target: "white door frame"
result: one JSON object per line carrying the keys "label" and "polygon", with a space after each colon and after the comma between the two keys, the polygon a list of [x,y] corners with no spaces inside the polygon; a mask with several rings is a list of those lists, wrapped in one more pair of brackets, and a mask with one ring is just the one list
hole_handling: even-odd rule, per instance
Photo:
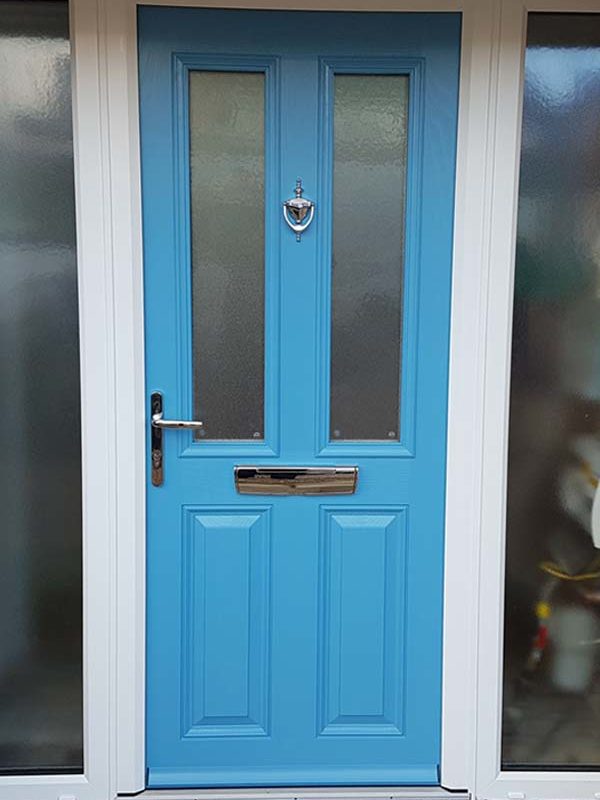
{"label": "white door frame", "polygon": [[[499,758],[503,579],[508,393],[521,93],[526,10],[600,11],[599,0],[255,0],[146,0],[146,4],[332,10],[463,11],[463,21],[451,338],[447,489],[443,691],[442,786],[452,789],[468,789],[485,798],[597,798],[598,780],[588,773],[501,773]],[[136,22],[137,0],[71,0],[77,226],[81,349],[84,527],[84,665],[85,773],[81,776],[0,777],[0,800],[108,800],[117,794],[141,792],[145,784],[145,419],[143,296]],[[403,797],[408,792],[377,789],[343,792],[344,797]],[[224,792],[219,797],[258,797],[259,792]],[[184,793],[153,793],[158,797],[184,797]],[[318,797],[324,791],[306,790],[301,795]],[[194,797],[217,796],[215,792],[195,792]],[[326,794],[341,797],[339,789]]]}
{"label": "white door frame", "polygon": [[[122,509],[129,527],[120,529],[118,545],[119,589],[128,602],[118,609],[118,640],[128,647],[129,657],[118,659],[117,789],[120,793],[139,791],[144,785],[143,735],[144,726],[144,606],[145,534],[144,517],[145,473],[140,464],[143,459],[145,405],[143,361],[135,363],[130,356],[142,349],[143,315],[140,210],[140,183],[136,16],[138,5],[323,10],[414,11],[463,11],[463,23],[458,152],[451,348],[444,630],[442,786],[460,790],[473,786],[476,665],[476,591],[479,483],[476,454],[481,452],[481,425],[473,424],[479,415],[483,381],[482,346],[484,326],[483,307],[485,271],[482,267],[485,221],[482,211],[488,204],[489,187],[484,180],[489,160],[488,136],[493,22],[497,11],[490,0],[229,0],[104,0],[108,64],[106,64],[113,180],[112,209],[117,230],[112,252],[123,252],[115,265],[115,295],[119,298],[121,313],[116,309],[116,351],[126,355],[117,366],[117,397],[126,404],[125,425],[118,444],[124,464],[137,458],[138,473],[130,472],[124,503],[132,502],[129,513]],[[117,275],[121,263],[133,266]],[[135,576],[135,588],[132,592],[130,576]]]}

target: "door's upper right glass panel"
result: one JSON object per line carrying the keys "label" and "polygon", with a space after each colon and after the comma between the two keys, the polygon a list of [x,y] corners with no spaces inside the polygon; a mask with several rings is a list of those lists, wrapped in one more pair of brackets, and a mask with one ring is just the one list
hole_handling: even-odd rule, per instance
{"label": "door's upper right glass panel", "polygon": [[334,83],[333,232],[330,421],[331,440],[376,441],[399,441],[406,185],[409,79],[406,75],[335,74]]}
{"label": "door's upper right glass panel", "polygon": [[509,436],[502,764],[504,769],[599,769],[600,763],[600,447],[600,14],[535,14],[529,16],[525,71],[523,127],[514,304]]}

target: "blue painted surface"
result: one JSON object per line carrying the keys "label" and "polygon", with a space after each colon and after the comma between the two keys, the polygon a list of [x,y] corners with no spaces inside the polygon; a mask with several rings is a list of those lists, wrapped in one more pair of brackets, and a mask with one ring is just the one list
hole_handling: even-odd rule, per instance
{"label": "blue painted surface", "polygon": [[[165,432],[165,484],[157,489],[148,484],[148,651],[147,758],[150,786],[385,784],[434,784],[439,782],[444,490],[450,288],[460,17],[453,14],[355,14],[227,11],[141,7],[139,21],[147,362],[147,389],[164,392],[166,416],[189,418],[192,414],[189,201],[187,135],[187,76],[189,69],[242,69],[266,72],[266,433],[264,442],[193,442],[190,432]],[[329,303],[331,231],[331,75],[335,72],[408,73],[411,77],[409,171],[400,443],[328,442]],[[361,472],[357,494],[347,497],[241,497],[234,492],[233,467],[237,463],[356,464]],[[298,245],[281,218],[281,201],[290,195],[298,174],[318,209],[314,223]]]}

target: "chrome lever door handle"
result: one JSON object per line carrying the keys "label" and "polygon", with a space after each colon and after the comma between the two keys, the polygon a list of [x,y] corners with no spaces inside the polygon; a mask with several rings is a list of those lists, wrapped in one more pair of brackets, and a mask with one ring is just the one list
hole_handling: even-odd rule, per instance
{"label": "chrome lever door handle", "polygon": [[182,429],[201,430],[204,422],[193,420],[177,420],[163,419],[163,398],[161,392],[153,392],[151,396],[151,477],[153,486],[161,486],[164,479],[163,450],[163,430]]}
{"label": "chrome lever door handle", "polygon": [[151,409],[152,413],[151,420],[152,427],[162,429],[187,429],[198,430],[203,428],[203,422],[194,420],[186,420],[164,419],[163,414],[163,401],[161,392],[154,392],[151,397]]}
{"label": "chrome lever door handle", "polygon": [[162,414],[157,414],[152,416],[151,424],[154,428],[165,429],[187,429],[198,430],[203,428],[203,422],[199,421],[171,420],[162,418]]}

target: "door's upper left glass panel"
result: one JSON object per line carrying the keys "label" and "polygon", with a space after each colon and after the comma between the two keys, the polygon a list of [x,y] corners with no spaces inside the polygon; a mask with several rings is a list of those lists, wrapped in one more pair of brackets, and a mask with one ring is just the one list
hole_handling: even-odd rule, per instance
{"label": "door's upper left glass panel", "polygon": [[0,5],[0,267],[0,432],[3,471],[0,489],[0,775],[26,773],[67,773],[83,771],[81,471],[79,340],[74,196],[69,27],[67,2],[1,0]]}
{"label": "door's upper left glass panel", "polygon": [[199,438],[211,440],[264,440],[265,240],[265,76],[263,72],[203,71],[190,72],[189,94],[192,267],[192,316],[194,417],[205,422]]}

